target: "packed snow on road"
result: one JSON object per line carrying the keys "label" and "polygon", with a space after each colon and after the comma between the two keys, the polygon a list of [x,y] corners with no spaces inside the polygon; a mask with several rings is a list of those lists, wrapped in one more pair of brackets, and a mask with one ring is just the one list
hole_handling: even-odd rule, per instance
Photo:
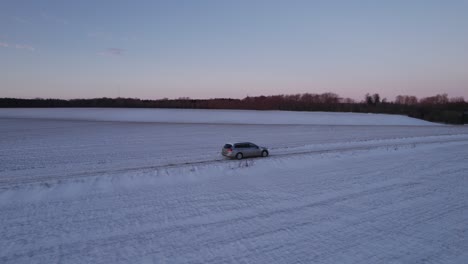
{"label": "packed snow on road", "polygon": [[[137,109],[0,109],[0,263],[373,263],[466,263],[468,256],[468,127],[435,124],[403,116],[344,113],[322,113],[262,111]],[[225,142],[249,141],[270,148],[270,157],[228,161],[219,154]]]}

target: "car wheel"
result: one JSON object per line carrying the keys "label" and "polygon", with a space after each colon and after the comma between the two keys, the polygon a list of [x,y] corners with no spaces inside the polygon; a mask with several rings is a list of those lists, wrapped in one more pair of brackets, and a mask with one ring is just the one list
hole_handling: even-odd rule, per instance
{"label": "car wheel", "polygon": [[243,154],[241,153],[237,153],[236,155],[236,159],[241,160],[243,158]]}
{"label": "car wheel", "polygon": [[261,156],[263,157],[267,157],[269,155],[268,151],[264,150],[263,152],[262,150]]}

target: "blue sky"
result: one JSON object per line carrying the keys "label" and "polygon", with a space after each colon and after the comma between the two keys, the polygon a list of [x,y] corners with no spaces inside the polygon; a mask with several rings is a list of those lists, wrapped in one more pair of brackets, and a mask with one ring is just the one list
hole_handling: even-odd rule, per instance
{"label": "blue sky", "polygon": [[361,99],[365,93],[378,93],[392,100],[400,93],[422,97],[441,93],[468,98],[468,1],[438,1],[432,0],[396,1],[301,1],[297,0],[243,1],[204,0],[140,1],[41,1],[1,0],[0,5],[0,97],[51,98],[135,97],[148,99],[185,97],[198,98],[230,97],[239,98],[258,95],[335,92],[342,96]]}

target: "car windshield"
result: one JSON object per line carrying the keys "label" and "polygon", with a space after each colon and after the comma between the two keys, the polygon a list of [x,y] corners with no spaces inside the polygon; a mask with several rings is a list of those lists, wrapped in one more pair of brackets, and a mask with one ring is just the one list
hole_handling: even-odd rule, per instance
{"label": "car windshield", "polygon": [[225,143],[224,148],[232,148],[232,145],[230,144],[226,144]]}

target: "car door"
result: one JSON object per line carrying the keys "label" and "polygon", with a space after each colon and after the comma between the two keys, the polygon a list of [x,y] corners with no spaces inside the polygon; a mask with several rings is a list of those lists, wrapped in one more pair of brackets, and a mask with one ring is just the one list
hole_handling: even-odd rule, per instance
{"label": "car door", "polygon": [[250,149],[249,144],[243,143],[240,143],[235,145],[238,145],[235,147],[239,150],[237,151],[242,153],[244,157],[250,157],[252,154]]}
{"label": "car door", "polygon": [[246,157],[250,154],[248,154],[248,149],[246,145],[242,143],[238,143],[234,145],[237,153],[242,153],[244,157]]}
{"label": "car door", "polygon": [[250,156],[260,156],[261,154],[260,148],[256,145],[252,143],[249,143],[249,150]]}
{"label": "car door", "polygon": [[243,155],[244,153],[244,157],[248,157],[252,156],[252,153],[250,147],[248,143],[245,143],[241,144]]}

